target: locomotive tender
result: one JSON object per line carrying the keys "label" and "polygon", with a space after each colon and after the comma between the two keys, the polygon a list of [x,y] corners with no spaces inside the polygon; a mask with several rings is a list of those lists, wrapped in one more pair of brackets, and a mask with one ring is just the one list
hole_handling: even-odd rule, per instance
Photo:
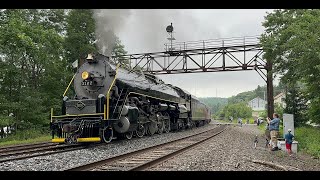
{"label": "locomotive tender", "polygon": [[[113,139],[119,137],[124,137],[130,140],[134,135],[138,137],[142,137],[146,134],[150,136],[156,133],[160,134],[183,129],[201,126],[211,121],[211,114],[209,108],[195,97],[186,91],[178,87],[169,84],[165,84],[162,80],[151,74],[144,73],[141,71],[134,71],[125,69],[111,62],[108,57],[100,54],[93,55],[89,54],[85,62],[80,66],[70,82],[63,96],[62,111],[62,115],[54,116],[51,108],[51,121],[50,125],[52,132],[52,142],[61,143],[104,142],[108,143]],[[73,80],[74,82],[75,97],[71,99],[65,95]]]}

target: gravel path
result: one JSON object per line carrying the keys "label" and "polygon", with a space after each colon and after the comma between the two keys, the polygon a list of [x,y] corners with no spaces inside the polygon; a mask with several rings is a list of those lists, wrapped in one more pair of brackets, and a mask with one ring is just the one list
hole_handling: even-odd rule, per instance
{"label": "gravel path", "polygon": [[[264,147],[265,145],[265,139],[263,135],[255,125],[243,125],[243,127],[235,126],[229,126],[227,130],[205,143],[194,148],[150,169],[152,171],[228,171],[273,171],[278,169],[252,162],[254,160],[268,162],[282,166],[289,170],[320,171],[320,160],[312,159],[310,156],[298,153],[290,157],[283,151],[277,151],[273,152]],[[254,149],[254,139],[255,135],[259,135],[259,141],[256,149]]]}
{"label": "gravel path", "polygon": [[163,134],[159,135],[157,134],[150,137],[146,136],[142,138],[134,138],[130,140],[126,140],[114,141],[111,143],[104,146],[99,146],[91,148],[56,154],[15,161],[0,163],[0,171],[59,171],[96,161],[126,153],[152,146],[184,137],[197,133],[206,131],[217,126],[209,123],[209,125],[180,132]]}

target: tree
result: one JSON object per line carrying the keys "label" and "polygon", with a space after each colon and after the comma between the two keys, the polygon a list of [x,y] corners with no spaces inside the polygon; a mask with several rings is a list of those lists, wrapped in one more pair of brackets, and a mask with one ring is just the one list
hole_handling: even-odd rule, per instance
{"label": "tree", "polygon": [[[86,54],[95,50],[95,26],[91,10],[59,10],[51,9],[47,10],[29,9],[4,9],[0,11],[0,122],[0,129],[5,126],[14,125],[16,129],[22,130],[37,126],[49,127],[49,120],[50,108],[53,107],[55,112],[60,111],[61,105],[62,95],[72,76],[71,63]],[[124,47],[118,39],[114,54],[119,56],[125,54]]]}
{"label": "tree", "polygon": [[125,51],[124,46],[121,42],[119,38],[117,36],[116,39],[115,46],[113,47],[112,54],[116,60],[117,63],[120,63],[123,67],[128,69],[130,67],[129,60],[129,59],[122,57],[120,56],[123,56],[127,54],[127,51]]}
{"label": "tree", "polygon": [[[241,92],[235,96],[228,98],[228,102],[229,104],[233,104],[241,102],[247,102],[253,99],[254,98],[259,97],[263,99],[264,97],[264,92],[266,95],[267,91],[267,85],[261,86],[258,85],[256,89],[252,91]],[[278,86],[274,86],[274,93],[273,91],[274,96],[279,94],[280,93],[284,91],[284,85],[280,82]]]}
{"label": "tree", "polygon": [[205,97],[207,98],[199,98],[200,101],[204,103],[208,106],[210,107],[212,115],[213,114],[218,113],[227,103],[227,98],[210,97]]}
{"label": "tree", "polygon": [[228,105],[224,107],[223,112],[222,111],[221,116],[224,115],[224,117],[229,117],[231,116],[235,118],[248,118],[252,117],[252,109],[245,104],[247,103],[238,103],[236,104],[228,104]]}
{"label": "tree", "polygon": [[66,31],[66,36],[65,40],[64,47],[66,51],[66,57],[69,64],[77,60],[84,59],[88,53],[96,52],[97,51],[95,43],[96,39],[95,34],[95,21],[93,18],[93,11],[89,9],[72,9],[68,14],[66,20],[67,24]]}
{"label": "tree", "polygon": [[[314,122],[320,122],[320,109],[318,108],[320,105],[320,82],[317,77],[320,77],[320,56],[316,53],[320,51],[319,40],[320,42],[320,33],[318,29],[320,25],[320,10],[316,9],[309,10],[307,9],[276,10],[266,16],[263,25],[266,29],[265,33],[262,35],[261,42],[265,52],[264,58],[269,59],[273,59],[274,71],[275,72],[284,76],[280,79],[289,87],[296,86],[295,82],[299,81],[304,85],[304,89],[300,89],[302,93],[299,93],[299,98],[308,99],[309,101],[307,111],[307,115],[310,120]],[[289,108],[293,108],[293,106],[297,106],[297,104],[291,106],[289,102]],[[294,99],[290,102],[298,103]]]}
{"label": "tree", "polygon": [[273,111],[279,115],[279,118],[283,118],[284,108],[279,104],[275,104],[274,107],[275,111]]}
{"label": "tree", "polygon": [[[50,89],[46,86],[43,86],[48,77],[48,74],[53,67],[55,67],[63,61],[63,37],[61,36],[63,27],[63,23],[59,22],[62,18],[63,12],[60,10],[51,10],[19,9],[17,10],[2,10],[0,21],[0,44],[1,68],[0,72],[1,76],[0,93],[4,100],[1,106],[0,115],[3,117],[0,119],[8,119],[8,114],[13,114],[13,121],[17,129],[20,125],[23,128],[27,124],[34,124],[48,125],[48,118],[49,106],[45,106],[45,104],[53,105],[50,103],[54,96],[50,96],[49,93],[66,85],[62,82],[58,83],[56,87]],[[65,68],[60,68],[55,70],[58,72],[63,72]],[[62,76],[57,76],[57,81],[61,80]]]}
{"label": "tree", "polygon": [[286,108],[282,111],[286,113],[293,114],[294,116],[294,120],[295,126],[298,126],[303,124],[308,121],[307,112],[307,101],[303,95],[301,87],[298,86],[297,83],[293,83],[295,84],[290,84],[286,93],[286,100],[285,98]]}
{"label": "tree", "polygon": [[[84,59],[88,53],[98,52],[98,47],[97,43],[102,39],[104,40],[106,38],[100,37],[108,34],[95,34],[96,25],[95,19],[93,17],[93,11],[89,9],[72,9],[68,14],[66,19],[67,25],[66,30],[67,32],[64,47],[66,51],[66,58],[70,65],[73,61]],[[129,66],[129,60],[124,58],[119,58],[127,53],[124,48],[125,48],[118,37],[114,36],[111,40],[115,39],[114,47],[113,47],[111,55],[115,57],[116,61],[120,63],[123,67],[128,68]]]}

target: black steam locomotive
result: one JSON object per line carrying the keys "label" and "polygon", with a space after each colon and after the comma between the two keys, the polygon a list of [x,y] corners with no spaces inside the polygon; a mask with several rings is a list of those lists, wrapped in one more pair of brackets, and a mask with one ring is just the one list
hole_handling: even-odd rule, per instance
{"label": "black steam locomotive", "polygon": [[[201,126],[210,122],[211,118],[211,114],[209,108],[195,97],[178,87],[169,84],[165,84],[162,80],[153,75],[137,71],[128,70],[120,67],[111,62],[108,57],[100,54],[93,55],[89,54],[86,60],[78,69],[66,90],[64,94],[62,106],[62,115],[54,116],[51,109],[51,119],[52,141],[57,143],[108,142],[115,138],[122,137],[130,139],[134,136],[142,137],[146,134],[150,136],[156,133],[160,134],[183,129]],[[65,94],[74,80],[74,88],[76,96],[70,100]]]}

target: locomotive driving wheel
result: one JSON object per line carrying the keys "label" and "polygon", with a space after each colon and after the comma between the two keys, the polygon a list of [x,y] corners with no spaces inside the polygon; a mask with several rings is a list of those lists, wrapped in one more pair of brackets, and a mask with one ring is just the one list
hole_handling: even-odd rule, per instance
{"label": "locomotive driving wheel", "polygon": [[140,138],[144,136],[145,132],[145,128],[141,123],[137,128],[137,130],[135,132],[136,136]]}

